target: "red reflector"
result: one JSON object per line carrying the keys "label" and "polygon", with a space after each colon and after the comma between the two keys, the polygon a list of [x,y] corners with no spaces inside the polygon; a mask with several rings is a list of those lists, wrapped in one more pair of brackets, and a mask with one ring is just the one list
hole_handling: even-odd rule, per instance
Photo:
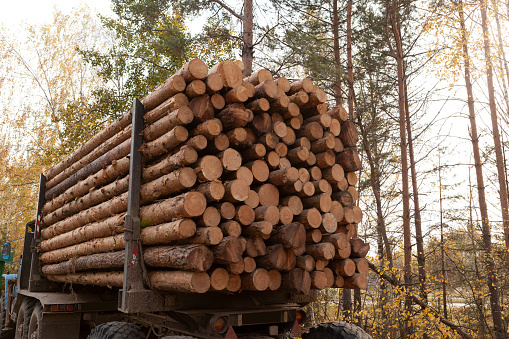
{"label": "red reflector", "polygon": [[50,307],[50,311],[53,312],[58,312],[59,310],[59,305],[51,305]]}
{"label": "red reflector", "polygon": [[237,338],[236,334],[231,326],[230,326],[226,334],[225,339],[238,339],[238,336]]}
{"label": "red reflector", "polygon": [[298,334],[302,333],[302,330],[299,325],[297,321],[297,319],[294,323],[294,324],[291,330],[291,334]]}
{"label": "red reflector", "polygon": [[219,317],[215,320],[214,325],[214,327],[215,331],[220,332],[222,332],[224,330],[225,326],[225,319],[223,317]]}
{"label": "red reflector", "polygon": [[65,310],[66,311],[73,311],[74,309],[74,305],[66,305]]}
{"label": "red reflector", "polygon": [[296,312],[296,320],[298,324],[300,324],[304,323],[306,319],[306,315],[304,311],[300,310]]}

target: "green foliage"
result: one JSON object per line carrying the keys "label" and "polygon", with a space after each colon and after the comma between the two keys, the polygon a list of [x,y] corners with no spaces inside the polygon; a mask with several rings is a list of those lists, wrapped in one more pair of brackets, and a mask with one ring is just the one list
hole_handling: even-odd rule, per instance
{"label": "green foliage", "polygon": [[120,115],[130,107],[133,97],[142,98],[179,69],[184,62],[193,56],[190,50],[190,41],[181,17],[172,9],[170,1],[148,0],[114,0],[112,6],[116,18],[101,17],[102,24],[111,34],[111,41],[105,41],[107,47],[103,49],[85,49],[80,51],[86,62],[92,66],[107,85],[94,92],[94,111],[113,117]]}

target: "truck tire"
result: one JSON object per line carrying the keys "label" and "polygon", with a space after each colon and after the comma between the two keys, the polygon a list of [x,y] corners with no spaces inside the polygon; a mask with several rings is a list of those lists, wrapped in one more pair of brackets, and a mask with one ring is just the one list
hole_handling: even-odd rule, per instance
{"label": "truck tire", "polygon": [[181,336],[175,335],[177,336],[167,336],[160,338],[163,339],[196,339],[195,337],[187,336]]}
{"label": "truck tire", "polygon": [[5,295],[3,292],[0,298],[0,309],[1,307],[0,316],[0,330],[4,328],[5,324],[6,316],[6,310]]}
{"label": "truck tire", "polygon": [[17,314],[16,323],[15,339],[28,339],[28,330],[30,318],[36,302],[36,300],[31,298],[25,298],[23,301]]}
{"label": "truck tire", "polygon": [[28,331],[28,338],[31,339],[37,339],[41,338],[41,333],[42,329],[41,325],[43,313],[43,309],[40,303],[41,302],[36,302],[36,304],[34,308],[30,317]]}
{"label": "truck tire", "polygon": [[369,335],[358,326],[342,321],[337,322],[331,322],[323,323],[311,328],[308,333],[302,333],[302,339],[371,339],[373,338]]}
{"label": "truck tire", "polygon": [[104,323],[97,326],[93,329],[87,339],[145,339],[146,337],[140,329],[139,327],[133,324],[124,322],[110,322],[108,323]]}

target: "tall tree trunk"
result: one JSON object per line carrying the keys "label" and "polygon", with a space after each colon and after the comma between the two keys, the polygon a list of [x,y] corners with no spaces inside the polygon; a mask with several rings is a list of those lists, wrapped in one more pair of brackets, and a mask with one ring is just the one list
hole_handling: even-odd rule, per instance
{"label": "tall tree trunk", "polygon": [[352,46],[352,14],[353,0],[348,0],[347,5],[347,62],[348,84],[348,100],[349,118],[353,121],[354,113],[354,92],[353,83],[354,79],[353,74]]}
{"label": "tall tree trunk", "polygon": [[242,19],[243,33],[243,39],[242,60],[245,67],[244,72],[244,76],[248,76],[252,73],[253,65],[253,0],[244,0],[244,11]]}
{"label": "tall tree trunk", "polygon": [[[502,74],[502,81],[503,85],[504,97],[506,104],[506,113],[509,113],[509,95],[506,80],[509,84],[509,67],[506,58],[504,49],[504,45],[502,39],[501,27],[499,17],[498,7],[496,1],[492,0],[492,6],[493,4],[495,18],[497,29],[497,33],[499,53],[500,54],[499,59],[500,67]],[[507,175],[506,178],[507,181]]]}
{"label": "tall tree trunk", "polygon": [[500,195],[501,206],[503,221],[506,250],[509,250],[509,205],[504,166],[498,121],[495,99],[495,92],[493,82],[493,66],[490,49],[490,42],[486,10],[487,4],[485,0],[480,0],[480,6],[482,23],[485,59],[486,65],[486,71],[488,87],[489,102],[491,117],[494,143],[495,147],[496,161],[498,175]]}
{"label": "tall tree trunk", "polygon": [[[487,206],[485,194],[484,183],[479,147],[479,143],[475,115],[473,93],[470,74],[470,64],[468,51],[467,38],[463,8],[463,2],[459,0],[459,11],[465,70],[465,80],[468,98],[469,118],[471,126],[471,139],[473,148],[479,200],[479,205],[481,216],[483,244],[486,252],[485,257],[490,298],[490,303],[495,330],[497,339],[501,339],[505,337],[500,308],[498,284],[492,252],[491,236]],[[483,19],[483,29],[486,29],[486,20],[485,3],[481,0],[481,7]],[[490,101],[491,102],[493,91],[492,76],[487,78],[491,80]],[[488,40],[487,53],[487,58],[489,55],[489,42]],[[488,72],[491,73],[491,68],[488,60]],[[485,44],[487,38],[485,36]]]}
{"label": "tall tree trunk", "polygon": [[441,251],[441,259],[442,281],[442,286],[443,308],[444,318],[448,320],[447,305],[447,295],[446,284],[445,261],[445,247],[444,243],[443,220],[443,211],[442,188],[441,164],[440,152],[439,155],[439,165],[438,169],[439,181],[439,196],[440,218],[440,235],[441,243],[440,241]]}
{"label": "tall tree trunk", "polygon": [[336,105],[342,105],[342,101],[341,76],[341,63],[340,58],[339,35],[339,25],[338,4],[338,0],[333,0],[333,23],[332,27],[333,33],[334,50],[335,70],[336,71],[335,78],[334,93]]}
{"label": "tall tree trunk", "polygon": [[[401,158],[402,192],[404,256],[404,281],[405,289],[409,291],[412,285],[412,268],[411,264],[412,258],[410,219],[408,168],[407,140],[406,133],[406,117],[405,102],[406,98],[405,85],[404,57],[400,32],[399,23],[398,0],[391,0],[390,13],[389,12],[392,31],[394,39],[395,47],[392,51],[397,64],[398,86],[398,95],[400,142]],[[411,313],[411,308],[412,300],[408,295],[405,299],[405,308],[408,318]],[[405,337],[409,337],[411,330],[407,318],[402,333]]]}
{"label": "tall tree trunk", "polygon": [[406,121],[406,125],[408,136],[408,145],[410,165],[414,204],[414,217],[416,241],[417,253],[418,271],[420,290],[420,295],[423,300],[427,301],[426,282],[425,258],[422,231],[422,226],[419,199],[416,170],[413,145],[412,130],[410,119],[407,85],[405,75],[405,99]]}

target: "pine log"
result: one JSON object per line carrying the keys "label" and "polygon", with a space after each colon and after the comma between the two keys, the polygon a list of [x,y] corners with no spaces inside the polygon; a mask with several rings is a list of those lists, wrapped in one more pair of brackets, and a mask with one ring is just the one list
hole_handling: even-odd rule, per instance
{"label": "pine log", "polygon": [[330,150],[320,153],[316,154],[316,162],[317,166],[321,168],[325,168],[333,166],[335,163],[335,155],[334,151]]}
{"label": "pine log", "polygon": [[293,94],[297,92],[302,90],[308,93],[310,93],[314,90],[314,86],[313,81],[307,78],[305,78],[291,83],[291,87],[289,91],[288,90],[289,94]]}
{"label": "pine log", "polygon": [[329,264],[329,260],[327,260],[319,259],[315,261],[315,270],[321,271]]}
{"label": "pine log", "polygon": [[219,228],[223,231],[224,236],[229,236],[238,237],[242,234],[242,229],[240,225],[237,221],[231,220],[229,220],[219,224]]}
{"label": "pine log", "polygon": [[354,217],[353,218],[353,223],[357,224],[361,223],[363,216],[362,210],[357,206],[353,206],[352,209]]}
{"label": "pine log", "polygon": [[278,94],[278,89],[276,83],[272,80],[266,80],[261,83],[255,86],[255,93],[254,97],[257,98],[266,98],[269,100],[277,98]]}
{"label": "pine log", "polygon": [[268,290],[273,291],[275,291],[279,289],[282,283],[282,277],[281,273],[277,270],[270,270],[268,271],[269,277],[269,283]]}
{"label": "pine log", "polygon": [[293,222],[293,218],[294,216],[293,212],[291,208],[287,206],[280,206],[279,211],[279,217],[281,224],[289,224]]}
{"label": "pine log", "polygon": [[291,162],[286,158],[280,158],[279,165],[278,169],[284,169],[286,170],[292,167],[291,164]]}
{"label": "pine log", "polygon": [[274,150],[277,145],[279,141],[279,138],[273,133],[267,133],[265,134],[264,134],[260,137],[259,142],[263,144],[267,149]]}
{"label": "pine log", "polygon": [[266,268],[267,269],[271,269],[282,270],[287,262],[287,253],[284,248],[282,244],[274,244],[266,247],[266,254],[255,258],[256,263],[258,267]]}
{"label": "pine log", "polygon": [[141,231],[141,237],[142,243],[147,245],[162,244],[168,243],[173,241],[185,239],[189,238],[195,234],[196,230],[196,225],[194,221],[190,219],[177,219],[179,220],[172,221],[162,224],[154,226],[144,227]]}
{"label": "pine log", "polygon": [[317,181],[322,180],[322,171],[319,167],[315,166],[314,166],[309,169],[310,177],[311,177],[310,180],[313,181]]}
{"label": "pine log", "polygon": [[312,229],[306,231],[306,243],[319,243],[322,239],[322,234],[320,230],[318,229]]}
{"label": "pine log", "polygon": [[332,270],[330,268],[326,267],[323,270],[324,274],[325,273],[327,281],[326,284],[325,288],[329,288],[333,287],[335,280],[334,274]]}
{"label": "pine log", "polygon": [[276,225],[279,221],[279,209],[274,205],[268,205],[266,206],[261,206],[254,209],[255,215],[255,220],[258,221],[266,221],[270,223],[272,225]]}
{"label": "pine log", "polygon": [[301,164],[305,162],[309,156],[309,151],[307,148],[303,147],[297,147],[288,151],[287,157],[291,162],[293,164]]}
{"label": "pine log", "polygon": [[342,180],[345,177],[343,168],[338,164],[335,164],[331,166],[333,167],[329,167],[322,170],[322,177],[326,180],[330,182],[338,182]]}
{"label": "pine log", "polygon": [[311,273],[310,271],[311,283],[311,288],[321,290],[325,288],[327,284],[327,278],[326,274],[322,271],[312,271]]}
{"label": "pine log", "polygon": [[315,153],[319,153],[334,149],[335,144],[335,140],[334,136],[330,133],[325,131],[324,136],[324,137],[313,142],[311,146],[311,151]]}
{"label": "pine log", "polygon": [[254,179],[256,183],[262,183],[266,181],[269,177],[269,168],[266,162],[262,160],[255,160],[253,161],[245,164],[246,167],[251,170]]}
{"label": "pine log", "polygon": [[198,96],[203,95],[206,91],[206,85],[203,81],[199,80],[192,80],[187,86],[185,91],[186,95],[190,98],[194,98]]}
{"label": "pine log", "polygon": [[247,199],[243,202],[248,206],[254,209],[258,207],[259,205],[259,197],[257,193],[255,191],[251,190],[249,192],[248,199]]}
{"label": "pine log", "polygon": [[271,151],[267,154],[266,159],[267,163],[271,169],[277,169],[279,168],[281,164],[280,160],[281,160],[280,156],[274,151]]}
{"label": "pine log", "polygon": [[339,135],[339,137],[345,147],[352,147],[356,146],[356,145],[359,140],[359,136],[356,128],[354,123],[352,121],[348,120],[341,124],[341,131]]}
{"label": "pine log", "polygon": [[212,74],[216,74],[220,75],[223,80],[224,87],[229,88],[233,88],[238,86],[242,84],[242,72],[238,66],[234,62],[227,60],[217,64],[209,70],[209,76]]}
{"label": "pine log", "polygon": [[[324,129],[330,127],[332,123],[332,117],[326,114],[319,114],[306,119],[304,122],[304,124],[306,124],[310,122],[318,122]],[[335,135],[329,132],[330,136],[333,138],[334,136]]]}
{"label": "pine log", "polygon": [[314,270],[315,265],[315,261],[313,257],[309,255],[301,255],[303,256],[298,256],[296,259],[296,267],[304,270],[308,272],[310,272]]}
{"label": "pine log", "polygon": [[275,226],[270,238],[267,241],[270,243],[278,243],[283,245],[286,249],[298,248],[304,245],[306,240],[306,231],[303,225],[299,223],[292,223],[288,224]]}
{"label": "pine log", "polygon": [[238,275],[243,273],[245,269],[245,265],[244,260],[240,260],[239,262],[235,263],[231,263],[227,264],[224,266],[229,273]]}
{"label": "pine log", "polygon": [[335,253],[335,249],[333,245],[329,243],[320,243],[318,244],[308,244],[306,247],[306,254],[312,255],[316,260],[320,259],[329,260],[334,258]]}
{"label": "pine log", "polygon": [[221,220],[221,216],[217,208],[216,208],[212,206],[208,206],[205,210],[203,214],[196,220],[197,225],[201,227],[213,227],[218,226]]}
{"label": "pine log", "polygon": [[247,132],[248,131],[244,128],[239,127],[229,131],[226,134],[229,143],[233,146],[238,146],[243,145],[244,142],[246,142],[248,136]]}
{"label": "pine log", "polygon": [[301,107],[304,109],[309,109],[318,105],[326,102],[327,96],[325,92],[321,89],[318,89],[313,92],[309,94],[309,101]]}
{"label": "pine log", "polygon": [[187,106],[189,102],[187,96],[182,93],[177,93],[172,97],[166,100],[160,105],[149,111],[144,114],[144,122],[146,126],[152,124],[162,118],[166,115],[176,110]]}
{"label": "pine log", "polygon": [[322,216],[322,223],[320,227],[318,228],[324,233],[333,233],[337,230],[338,226],[338,223],[336,219],[333,214],[329,213],[324,213]]}
{"label": "pine log", "polygon": [[241,224],[246,226],[249,225],[254,222],[255,218],[255,214],[254,210],[250,207],[246,205],[242,205],[240,206],[236,206],[235,209],[235,215],[234,219],[240,223]]}
{"label": "pine log", "polygon": [[207,94],[212,95],[216,94],[224,87],[224,83],[222,78],[219,74],[215,73],[212,73],[206,77],[204,81],[206,85],[206,90]]}
{"label": "pine log", "polygon": [[298,215],[302,213],[303,209],[303,207],[301,199],[297,196],[286,196],[281,199],[281,203],[282,205],[290,207],[294,215]]}
{"label": "pine log", "polygon": [[123,272],[118,272],[115,271],[111,272],[103,272],[91,273],[87,272],[79,273],[74,273],[62,275],[46,275],[46,278],[51,281],[69,284],[79,284],[88,285],[103,286],[111,288],[113,287],[120,288],[123,286]]}
{"label": "pine log", "polygon": [[348,120],[348,112],[341,106],[337,106],[335,107],[326,113],[334,118],[339,120],[340,122],[344,122]]}
{"label": "pine log", "polygon": [[175,74],[182,76],[188,84],[194,80],[199,79],[204,79],[207,75],[208,71],[208,67],[203,61],[198,58],[195,58],[190,61],[182,66],[181,69]]}
{"label": "pine log", "polygon": [[151,159],[163,154],[169,151],[174,148],[178,145],[187,140],[189,134],[188,130],[184,127],[179,125],[174,128],[160,137],[154,140],[147,143],[144,143],[140,149],[140,151],[145,159]]}
{"label": "pine log", "polygon": [[292,112],[289,112],[288,111],[288,109],[290,102],[290,101],[287,95],[282,94],[284,95],[280,95],[276,98],[270,101],[270,105],[269,112],[274,113],[278,113],[285,114],[285,116],[287,112],[291,115],[291,114],[295,114],[295,109],[292,109]]}
{"label": "pine log", "polygon": [[218,157],[221,161],[223,169],[228,172],[231,171],[235,171],[239,168],[241,167],[242,162],[242,158],[239,152],[232,148],[227,148],[227,149],[217,155]]}
{"label": "pine log", "polygon": [[263,185],[253,188],[254,191],[258,194],[260,202],[260,205],[264,206],[273,205],[278,205],[279,201],[279,190],[274,185],[270,184],[263,184]]}
{"label": "pine log", "polygon": [[219,227],[198,227],[194,235],[193,236],[180,241],[178,242],[181,244],[201,244],[209,246],[212,245],[216,245],[220,243],[223,239],[223,233]]}
{"label": "pine log", "polygon": [[288,290],[295,293],[302,294],[308,294],[310,290],[311,286],[311,278],[309,272],[303,270],[299,268],[295,268],[290,271],[282,273],[282,282],[281,289]]}
{"label": "pine log", "polygon": [[286,136],[281,139],[281,140],[284,144],[288,146],[292,146],[295,143],[296,139],[296,135],[294,129],[289,126],[287,126],[287,129]]}
{"label": "pine log", "polygon": [[310,197],[303,198],[302,201],[303,206],[307,209],[312,208],[316,208],[320,211],[325,213],[329,212],[332,204],[332,201],[330,195],[326,193],[321,194]]}
{"label": "pine log", "polygon": [[240,166],[236,171],[227,173],[222,177],[229,180],[237,180],[235,179],[243,180],[249,185],[253,184],[254,179],[253,174],[250,169],[244,166]]}
{"label": "pine log", "polygon": [[343,287],[345,288],[354,289],[366,289],[368,286],[368,280],[366,276],[362,274],[356,272],[353,276],[344,278],[344,283]]}
{"label": "pine log", "polygon": [[295,129],[295,127],[293,124],[294,118],[299,123],[299,127],[302,123],[302,117],[300,113],[300,109],[298,105],[296,103],[290,102],[290,99],[288,99],[288,103],[287,107],[282,107],[282,108],[278,110],[289,123],[291,127]]}
{"label": "pine log", "polygon": [[224,186],[220,180],[214,180],[216,181],[212,181],[206,182],[201,184],[195,188],[196,191],[202,193],[205,197],[208,203],[221,200],[225,194],[225,190]]}
{"label": "pine log", "polygon": [[344,146],[339,138],[335,138],[335,142],[334,151],[337,153],[342,152],[344,150]]}
{"label": "pine log", "polygon": [[320,180],[312,181],[312,185],[313,184],[315,188],[315,192],[320,192],[326,194],[330,197],[332,194],[332,187],[328,181],[324,179],[322,179]]}
{"label": "pine log", "polygon": [[229,105],[228,105],[215,116],[223,123],[223,127],[226,131],[231,130],[238,127],[243,127],[253,120],[254,116],[252,111],[245,108],[243,104],[239,103],[234,103]]}
{"label": "pine log", "polygon": [[207,146],[208,142],[205,136],[201,135],[197,135],[193,137],[192,137],[185,142],[185,146],[189,146],[198,151],[204,150]]}
{"label": "pine log", "polygon": [[125,253],[123,250],[114,252],[95,254],[80,257],[57,264],[46,265],[42,266],[42,273],[45,275],[59,275],[70,274],[85,270],[98,269],[121,269],[124,265]]}
{"label": "pine log", "polygon": [[228,220],[233,219],[235,216],[235,207],[232,203],[228,202],[222,202],[221,204],[216,206],[219,210],[222,218]]}
{"label": "pine log", "polygon": [[48,252],[42,253],[40,256],[40,260],[43,264],[60,262],[68,260],[74,257],[78,257],[93,254],[120,250],[124,249],[125,245],[124,235],[122,234],[112,236],[93,240],[67,247],[58,249]]}
{"label": "pine log", "polygon": [[161,290],[173,292],[196,293],[206,293],[210,288],[210,278],[208,274],[203,272],[172,271],[156,271],[154,272],[149,272],[148,276],[153,288]]}
{"label": "pine log", "polygon": [[[193,98],[190,102],[188,106],[192,112],[194,117],[194,122],[201,123],[214,118],[214,107],[210,99],[210,96],[206,94],[200,95]],[[193,83],[196,81],[193,81],[188,87]]]}
{"label": "pine log", "polygon": [[[48,170],[46,174],[47,182],[47,190],[54,185],[49,183],[58,175],[71,166],[79,162],[84,157],[88,155],[109,139],[114,137],[118,132],[131,124],[132,116],[132,110],[130,110],[98,133],[83,145],[56,165]],[[176,74],[168,79],[155,90],[142,100],[146,110],[148,111],[159,105],[169,97],[181,92],[185,89],[185,80]],[[55,185],[62,180],[54,180]],[[62,178],[70,175],[68,171]],[[85,165],[91,161],[85,161]]]}
{"label": "pine log", "polygon": [[262,114],[257,114],[253,119],[252,124],[251,124],[255,131],[262,135],[271,132],[272,128],[272,121],[270,115],[267,113],[260,113]]}
{"label": "pine log", "polygon": [[[358,202],[359,195],[357,190],[356,190],[355,186],[349,186],[347,190],[351,195],[355,206],[356,204],[357,200]],[[353,172],[348,172],[351,173],[355,173]]]}
{"label": "pine log", "polygon": [[248,100],[249,96],[247,88],[243,85],[239,85],[225,93],[224,97],[227,104],[236,103],[242,103]]}
{"label": "pine log", "polygon": [[343,167],[346,172],[352,172],[357,171],[361,169],[361,161],[359,155],[357,151],[354,147],[348,147],[342,152],[337,154],[336,158],[336,162]]}
{"label": "pine log", "polygon": [[246,245],[246,249],[245,251],[248,256],[252,257],[256,257],[265,255],[267,250],[266,251],[266,246],[264,240],[260,237],[256,237],[254,238],[248,238],[247,241]]}
{"label": "pine log", "polygon": [[273,127],[272,129],[275,134],[280,138],[282,138],[286,136],[287,132],[287,128],[286,124],[282,121],[277,121],[273,123]]}
{"label": "pine log", "polygon": [[220,120],[215,118],[213,119],[207,120],[203,122],[194,129],[191,133],[192,136],[202,135],[206,137],[208,141],[213,139],[221,133],[223,129],[223,126]]}
{"label": "pine log", "polygon": [[221,94],[217,93],[211,95],[210,100],[214,109],[219,110],[223,109],[225,107],[226,103],[223,96]]}
{"label": "pine log", "polygon": [[291,249],[286,249],[286,259],[281,270],[284,271],[289,271],[296,267],[296,253],[295,255],[294,250],[293,248]]}
{"label": "pine log", "polygon": [[241,275],[242,285],[242,290],[257,291],[262,291],[266,290],[269,286],[270,282],[270,277],[266,269],[260,268],[256,268],[253,272],[249,273],[245,273]]}
{"label": "pine log", "polygon": [[249,273],[253,272],[256,268],[256,263],[253,257],[245,257],[243,258],[244,266],[244,272]]}
{"label": "pine log", "polygon": [[221,175],[223,171],[223,167],[221,161],[217,157],[210,155],[206,155],[197,161],[194,167],[195,172],[199,181],[201,182],[212,181],[217,180]]}
{"label": "pine log", "polygon": [[143,169],[142,173],[143,177],[143,182],[149,182],[164,175],[172,172],[182,167],[190,165],[196,162],[198,157],[197,153],[191,146],[183,145],[179,151],[162,159],[161,161],[149,167]]}
{"label": "pine log", "polygon": [[[288,120],[288,125],[293,129],[296,131],[300,130],[302,126],[302,121],[301,123],[302,117],[300,114],[295,117],[290,118],[289,122]],[[294,103],[290,103],[291,106]]]}
{"label": "pine log", "polygon": [[242,228],[242,234],[249,237],[253,237],[260,236],[262,237],[270,235],[273,229],[273,225],[270,222],[266,221],[256,221],[258,222],[253,222],[250,224]]}
{"label": "pine log", "polygon": [[45,204],[43,210],[43,215],[48,214],[63,206],[66,203],[89,192],[92,189],[107,184],[115,179],[128,173],[129,169],[129,157],[125,157],[117,161],[113,161],[111,165],[110,165],[84,180],[80,181],[76,185],[69,188],[61,195]]}
{"label": "pine log", "polygon": [[265,98],[259,98],[246,104],[246,107],[256,113],[265,112],[269,110],[270,109],[270,105],[269,101]]}
{"label": "pine log", "polygon": [[309,154],[308,158],[307,158],[305,163],[306,163],[308,167],[314,166],[316,164],[317,160],[316,155],[310,151]]}
{"label": "pine log", "polygon": [[337,220],[341,221],[344,217],[344,212],[343,207],[338,201],[334,200],[333,200],[331,204],[331,208],[330,213],[332,213],[336,219]]}
{"label": "pine log", "polygon": [[264,145],[259,143],[258,143],[245,150],[243,150],[242,155],[244,160],[246,161],[250,161],[260,159],[264,157],[266,153],[266,149]]}
{"label": "pine log", "polygon": [[358,238],[354,238],[356,239],[350,239],[350,243],[352,248],[351,257],[356,258],[364,258],[367,254],[369,251],[370,246],[369,243],[365,243],[362,239]]}
{"label": "pine log", "polygon": [[260,70],[254,72],[249,76],[245,78],[244,77],[244,82],[251,83],[256,86],[257,85],[267,80],[273,80],[272,74],[268,70],[264,69],[260,69]]}
{"label": "pine log", "polygon": [[248,184],[244,179],[240,179],[233,180],[224,182],[225,193],[223,199],[232,203],[244,201],[248,199],[249,195],[250,188]]}
{"label": "pine log", "polygon": [[161,246],[149,247],[143,250],[143,257],[147,265],[154,267],[167,267],[182,270],[204,272],[210,268],[214,259],[212,252],[204,245],[198,244],[193,245],[183,245]]}
{"label": "pine log", "polygon": [[343,288],[344,286],[344,278],[340,275],[334,275],[334,282],[333,287],[336,288]]}
{"label": "pine log", "polygon": [[309,208],[311,209],[305,209],[298,215],[294,218],[296,221],[301,223],[308,229],[312,229],[317,228],[321,225],[322,219],[322,217],[318,209],[314,208]]}
{"label": "pine log", "polygon": [[330,268],[338,274],[339,274],[344,277],[348,277],[354,275],[356,270],[356,266],[353,260],[346,258],[348,259],[335,260],[330,262],[329,264],[329,268]]}
{"label": "pine log", "polygon": [[291,87],[291,83],[290,82],[287,78],[283,77],[279,77],[279,78],[275,80],[275,81],[278,86],[283,92],[287,92],[290,91]]}
{"label": "pine log", "polygon": [[238,238],[229,236],[223,238],[219,244],[210,247],[214,255],[214,262],[221,264],[237,263],[242,260],[242,256],[243,250],[241,242]]}
{"label": "pine log", "polygon": [[344,191],[348,189],[348,182],[346,178],[344,178],[340,181],[336,183],[338,184],[336,186],[338,190],[343,191]]}
{"label": "pine log", "polygon": [[193,113],[189,107],[184,106],[166,115],[160,119],[156,121],[150,125],[146,126],[143,131],[143,135],[144,141],[150,141],[154,140],[163,135],[168,131],[172,129],[178,125],[184,125],[188,124],[194,120]]}
{"label": "pine log", "polygon": [[226,289],[228,292],[233,293],[239,291],[241,287],[241,280],[240,275],[234,274],[229,274],[229,280]]}
{"label": "pine log", "polygon": [[297,139],[296,140],[294,144],[294,147],[303,147],[309,150],[311,149],[311,143],[308,138],[304,137],[300,137]]}
{"label": "pine log", "polygon": [[290,96],[289,95],[289,100],[293,103],[299,106],[299,107],[304,105],[305,104],[309,101],[309,97],[307,93],[306,92],[301,90],[302,91],[299,91]]}
{"label": "pine log", "polygon": [[140,199],[140,204],[146,204],[155,200],[178,192],[191,187],[196,183],[196,175],[192,168],[184,167],[152,181],[144,184],[141,186]]}
{"label": "pine log", "polygon": [[[283,158],[287,155],[288,149],[287,145],[285,143],[281,142],[280,142],[276,145],[275,152],[282,158]],[[287,128],[285,125],[285,133],[286,135],[286,130]],[[283,140],[282,138],[281,140]]]}
{"label": "pine log", "polygon": [[227,286],[230,278],[227,270],[223,268],[217,267],[219,268],[215,268],[209,272],[210,280],[210,290],[213,291],[220,291],[225,290]]}
{"label": "pine log", "polygon": [[369,271],[369,264],[366,258],[355,258],[351,260],[353,260],[356,266],[356,272],[365,275],[367,275]]}

